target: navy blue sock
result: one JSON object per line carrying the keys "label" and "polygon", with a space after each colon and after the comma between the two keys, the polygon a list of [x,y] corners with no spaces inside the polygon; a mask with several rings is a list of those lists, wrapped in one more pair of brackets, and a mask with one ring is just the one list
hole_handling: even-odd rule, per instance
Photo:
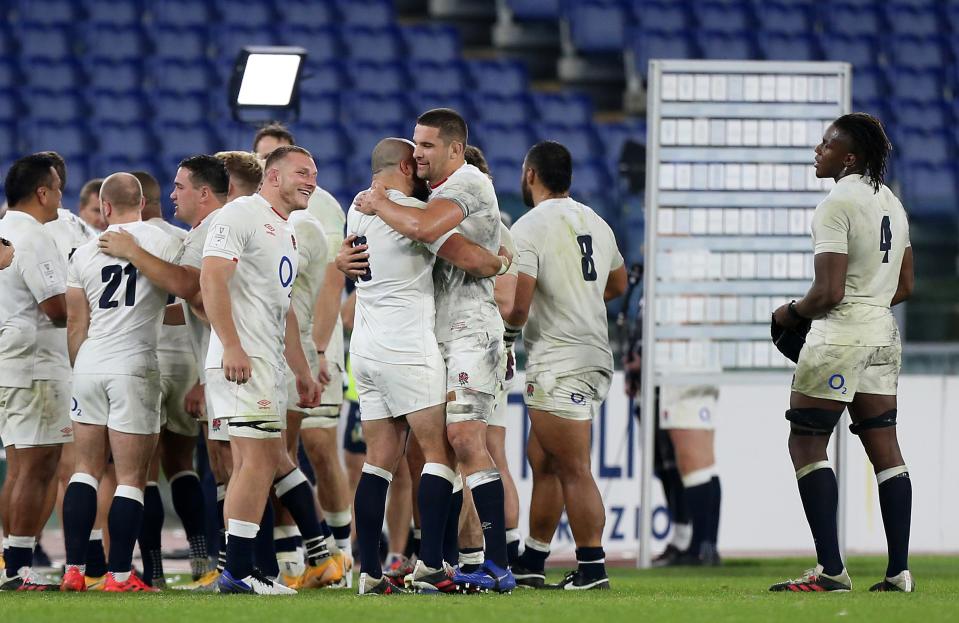
{"label": "navy blue sock", "polygon": [[711,541],[715,546],[718,542],[718,535],[721,511],[721,500],[722,496],[721,483],[718,475],[711,478],[710,485],[712,489],[711,506],[711,523],[709,535]]}
{"label": "navy blue sock", "polygon": [[118,485],[110,509],[108,517],[108,523],[110,538],[110,543],[108,559],[108,570],[112,573],[125,573],[131,570],[134,545],[140,532],[144,511],[143,496],[144,492],[134,487],[123,485]]}
{"label": "navy blue sock", "polygon": [[143,565],[142,580],[152,587],[154,579],[162,580],[164,576],[161,546],[162,530],[164,519],[164,510],[158,486],[154,483],[149,483],[144,491],[143,518],[138,538],[138,542]]}
{"label": "navy blue sock", "polygon": [[97,488],[91,484],[97,482],[92,476],[85,474],[75,474],[71,479],[64,493],[63,506],[64,535],[66,550],[66,561],[68,565],[83,565],[86,559],[89,537],[95,523],[97,510]]}
{"label": "navy blue sock", "polygon": [[102,538],[102,531],[98,531],[98,538],[91,538],[88,542],[86,552],[86,566],[85,575],[96,578],[101,577],[107,573],[107,563]]}
{"label": "navy blue sock", "polygon": [[325,519],[320,519],[319,522],[320,535],[325,539],[333,535],[332,530]]}
{"label": "navy blue sock", "polygon": [[[181,521],[189,543],[191,561],[202,561],[203,566],[206,566],[209,553],[205,530],[205,518],[206,514],[205,503],[201,484],[198,475],[194,472],[181,472],[170,479],[171,496],[174,509]],[[193,569],[195,575],[198,569]]]}
{"label": "navy blue sock", "polygon": [[798,479],[798,485],[805,514],[813,536],[818,561],[827,575],[838,575],[844,567],[841,557],[838,542],[837,516],[838,508],[838,486],[835,474],[831,467],[825,466],[807,473]]}
{"label": "navy blue sock", "polygon": [[365,463],[356,491],[354,503],[358,552],[359,569],[373,578],[380,578],[382,574],[379,552],[387,495],[392,477],[389,471]]}
{"label": "navy blue sock", "polygon": [[[911,523],[912,488],[908,470],[895,475],[889,476],[879,484],[879,500],[889,556],[886,577],[894,577],[908,568],[908,553]],[[893,473],[897,468],[878,473],[876,477],[882,479],[885,473]]]}
{"label": "navy blue sock", "polygon": [[279,574],[279,570],[273,538],[273,530],[275,522],[274,508],[271,500],[268,498],[261,520],[258,531],[254,538],[254,556],[255,566],[267,576],[275,577]]}
{"label": "navy blue sock", "polygon": [[467,477],[467,483],[470,487],[478,516],[483,529],[486,559],[491,561],[503,569],[507,568],[509,563],[506,545],[505,510],[505,498],[503,485],[497,470],[489,469],[472,474]]}
{"label": "navy blue sock", "polygon": [[8,546],[4,549],[5,567],[5,574],[9,577],[16,575],[21,567],[32,567],[33,561],[33,553],[35,546],[35,537],[18,537],[12,535],[8,537]]}
{"label": "navy blue sock", "polygon": [[595,580],[607,577],[605,566],[605,555],[602,547],[583,547],[576,549],[576,556],[578,564],[578,570],[585,579],[590,580]]}
{"label": "navy blue sock", "polygon": [[226,555],[226,522],[224,510],[225,504],[225,497],[220,496],[220,488],[223,487],[223,491],[225,496],[225,489],[226,485],[218,484],[217,487],[218,491],[217,496],[217,514],[219,542],[217,564],[217,570],[221,572],[225,569]]}
{"label": "navy blue sock", "polygon": [[317,513],[312,490],[304,474],[299,469],[295,469],[275,482],[275,493],[293,518],[301,533],[306,550],[306,556],[308,564],[315,565],[321,560],[329,555],[325,541],[325,535]]}
{"label": "navy blue sock", "polygon": [[226,570],[238,581],[252,574],[254,566],[254,553],[257,533],[263,532],[257,524],[233,519],[228,520],[226,552]]}
{"label": "navy blue sock", "polygon": [[459,544],[458,540],[459,524],[459,520],[464,500],[463,491],[461,489],[452,493],[449,513],[447,518],[443,544],[443,558],[450,566],[457,566],[459,555]]}
{"label": "navy blue sock", "polygon": [[536,573],[544,573],[545,563],[549,555],[548,543],[541,544],[538,548],[530,545],[531,537],[527,539],[525,548],[519,559],[519,565],[529,571]]}
{"label": "navy blue sock", "polygon": [[693,529],[691,543],[687,551],[696,556],[700,554],[702,543],[710,541],[713,526],[712,513],[713,506],[712,501],[714,490],[709,480],[699,485],[685,487],[685,494],[692,521]]}
{"label": "navy blue sock", "polygon": [[[518,535],[518,530],[507,530],[507,552],[509,563],[511,567],[519,562],[520,554],[519,549],[520,543],[520,539]],[[511,532],[515,535],[511,541]]]}
{"label": "navy blue sock", "polygon": [[[426,463],[421,477],[417,500],[420,512],[421,528],[421,539],[419,557],[429,568],[442,569],[443,555],[443,543],[447,520],[450,510],[453,482],[455,475],[451,469],[440,464]],[[432,471],[441,472],[445,475],[435,475]]]}

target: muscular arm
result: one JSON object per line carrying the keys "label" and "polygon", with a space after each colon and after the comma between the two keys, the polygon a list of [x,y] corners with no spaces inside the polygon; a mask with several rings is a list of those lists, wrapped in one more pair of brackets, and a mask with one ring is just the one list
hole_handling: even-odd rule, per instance
{"label": "muscular arm", "polygon": [[845,294],[845,283],[848,264],[848,258],[847,254],[826,252],[815,254],[814,266],[815,274],[813,283],[806,295],[795,304],[795,309],[801,317],[810,319],[822,317],[831,309],[841,302]]}
{"label": "muscular arm", "polygon": [[98,245],[103,252],[109,255],[130,261],[137,269],[139,273],[148,279],[159,288],[187,301],[191,301],[200,290],[199,271],[194,267],[177,265],[158,258],[140,247],[133,236],[126,232],[106,232],[101,236]]}
{"label": "muscular arm", "polygon": [[904,253],[901,266],[897,290],[891,302],[891,307],[910,298],[914,287],[914,265],[912,247],[907,247]]}
{"label": "muscular arm", "polygon": [[298,321],[292,307],[288,310],[285,330],[284,343],[284,355],[294,374],[299,377],[307,377],[311,376],[311,371],[300,341]]}
{"label": "muscular arm", "polygon": [[494,288],[494,298],[500,311],[500,315],[505,318],[510,312],[514,304],[515,293],[517,281],[517,276],[509,273],[496,277]]}
{"label": "muscular arm", "polygon": [[522,327],[527,322],[536,287],[536,279],[529,275],[524,273],[519,273],[517,279],[514,297],[513,304],[508,314],[503,317],[507,324],[514,327]]}
{"label": "muscular arm", "polygon": [[437,257],[447,261],[475,277],[484,278],[497,275],[500,271],[504,264],[501,256],[495,255],[483,247],[472,242],[462,235],[457,233],[447,239],[437,253]]}
{"label": "muscular arm", "polygon": [[627,289],[628,281],[628,275],[624,264],[610,273],[607,282],[604,293],[604,301],[607,302],[623,295]]}
{"label": "muscular arm", "polygon": [[341,309],[341,318],[345,330],[352,331],[354,323],[357,293],[355,289],[343,303]]}
{"label": "muscular arm", "polygon": [[[387,198],[385,193],[373,191],[368,194],[369,206],[373,213],[377,215],[393,229],[409,239],[428,244],[434,242],[441,236],[456,227],[464,218],[463,210],[455,203],[447,199],[438,198],[429,202],[425,209],[400,205]],[[363,207],[358,206],[364,212]]]}
{"label": "muscular arm", "polygon": [[180,326],[185,324],[185,317],[182,304],[178,303],[174,303],[166,306],[164,313],[164,317],[163,324],[170,326]]}
{"label": "muscular arm", "polygon": [[340,310],[341,293],[344,287],[344,275],[339,271],[334,263],[329,263],[326,269],[323,284],[318,294],[314,314],[313,339],[318,351],[325,351],[330,341]]}
{"label": "muscular arm", "polygon": [[206,314],[213,329],[217,334],[224,348],[241,346],[232,311],[232,303],[228,285],[236,269],[236,265],[233,261],[217,257],[204,257],[200,277],[200,283]]}
{"label": "muscular arm", "polygon": [[90,311],[88,302],[82,288],[67,288],[65,297],[67,313],[67,340],[69,359],[72,367],[75,362],[76,357],[81,345],[86,340],[90,319]]}
{"label": "muscular arm", "polygon": [[68,316],[67,302],[64,294],[57,294],[38,303],[41,310],[49,319],[54,326],[60,328],[67,326]]}

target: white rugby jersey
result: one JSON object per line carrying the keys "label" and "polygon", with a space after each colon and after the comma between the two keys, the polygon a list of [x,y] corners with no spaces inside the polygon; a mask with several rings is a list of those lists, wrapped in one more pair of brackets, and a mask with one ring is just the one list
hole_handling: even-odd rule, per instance
{"label": "white rugby jersey", "polygon": [[[158,344],[158,357],[174,360],[182,359],[184,356],[193,357],[189,328],[185,325],[174,326],[170,325],[161,325]],[[186,231],[173,225],[161,218],[155,217],[145,221],[178,240],[181,248],[187,235]],[[173,304],[179,299],[169,294],[167,304]]]}
{"label": "white rugby jersey", "polygon": [[[0,223],[0,236],[10,241],[16,247],[12,265],[0,272],[0,387],[30,387],[34,379],[61,379],[56,369],[52,370],[40,357],[41,349],[37,348],[38,336],[43,329],[54,327],[37,304],[66,291],[66,263],[49,231],[32,216],[18,210],[8,210]],[[67,352],[65,339],[62,346],[61,356]]]}
{"label": "white rugby jersey", "polygon": [[[248,356],[261,358],[280,369],[285,367],[284,346],[286,318],[289,309],[292,287],[297,271],[298,256],[293,228],[259,193],[234,199],[212,216],[202,257],[216,257],[235,261],[237,266],[229,285],[233,316],[241,345]],[[222,364],[223,346],[214,329],[211,333],[205,368],[220,368]]]}
{"label": "white rugby jersey", "polygon": [[[39,374],[37,378],[66,380],[70,380],[71,370],[67,348],[67,337],[66,328],[56,328],[45,315],[41,315],[40,325],[37,337],[37,363],[35,371]],[[64,267],[78,247],[99,235],[77,216],[68,210],[59,208],[57,219],[42,225],[51,234],[64,261]]]}
{"label": "white rugby jersey", "polygon": [[908,219],[903,206],[888,187],[882,186],[877,194],[866,177],[853,173],[840,179],[827,196],[816,208],[813,217],[812,232],[815,254],[828,252],[848,255],[844,297],[838,306],[829,311],[823,319],[814,321],[813,328],[826,334],[827,344],[877,346],[890,345],[899,338],[889,305],[898,287],[903,254],[910,245]]}
{"label": "white rugby jersey", "polygon": [[[327,246],[328,254],[327,263],[334,262],[345,237],[344,232],[346,216],[341,206],[334,196],[324,189],[317,187],[309,200],[307,211],[321,223],[327,239]],[[327,345],[325,355],[328,362],[336,363],[341,369],[345,369],[344,334],[341,315],[337,313],[335,325]]]}
{"label": "white rugby jersey", "polygon": [[505,274],[516,276],[518,275],[518,260],[515,242],[511,233],[507,226],[501,222],[500,227],[500,246],[504,247],[512,256],[513,259],[508,270]]}
{"label": "white rugby jersey", "polygon": [[609,273],[623,265],[624,260],[617,247],[615,237],[607,223],[590,208],[568,197],[543,201],[520,218],[511,229],[518,253],[516,260],[518,271],[536,279],[536,287],[523,335],[528,354],[527,374],[548,370],[556,375],[586,369],[613,370],[613,360],[609,342],[604,294]]}
{"label": "white rugby jersey", "polygon": [[301,342],[305,350],[316,350],[312,335],[313,320],[318,294],[322,286],[328,264],[327,238],[320,222],[306,210],[293,212],[288,221],[293,227],[297,243],[298,263],[297,274],[292,287],[291,303],[299,325]]}
{"label": "white rugby jersey", "polygon": [[[455,336],[484,332],[494,335],[502,335],[503,323],[493,297],[494,279],[476,278],[447,262],[439,261],[435,268],[436,335],[439,342],[447,342]],[[452,201],[463,210],[464,220],[455,228],[433,243],[431,247],[435,253],[452,233],[459,233],[496,255],[500,245],[500,214],[494,189],[489,177],[472,165],[464,164],[447,178],[431,189],[430,200],[442,198]]]}
{"label": "white rugby jersey", "polygon": [[[397,364],[421,364],[439,351],[434,331],[435,317],[433,273],[435,257],[426,246],[403,237],[378,217],[364,214],[356,210],[354,204],[347,215],[347,232],[359,236],[358,240],[368,245],[370,271],[356,282],[357,296],[353,331],[350,342],[350,352],[368,359]],[[388,190],[388,197],[395,203],[424,209],[425,203],[394,190]]]}
{"label": "white rugby jersey", "polygon": [[[77,249],[69,263],[67,286],[82,289],[87,299],[90,310],[90,321],[87,338],[80,347],[74,366],[75,373],[118,374],[144,376],[149,371],[158,369],[157,342],[168,294],[137,273],[135,266],[127,261],[109,256],[100,251],[95,238]],[[149,224],[137,221],[120,225],[110,225],[106,232],[123,230],[133,235],[141,247],[156,257],[172,262],[179,251],[180,241]]]}
{"label": "white rugby jersey", "polygon": [[[205,367],[210,338],[211,330],[207,322],[197,316],[186,301],[182,301],[188,337],[193,354],[196,360],[199,379],[201,384],[205,383]],[[182,266],[190,266],[200,271],[202,264],[203,249],[211,220],[219,211],[215,210],[186,234],[177,263]]]}

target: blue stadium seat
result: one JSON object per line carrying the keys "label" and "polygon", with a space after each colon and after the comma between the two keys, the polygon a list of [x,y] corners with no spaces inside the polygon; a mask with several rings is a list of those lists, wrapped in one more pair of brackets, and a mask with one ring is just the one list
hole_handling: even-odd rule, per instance
{"label": "blue stadium seat", "polygon": [[95,122],[108,120],[121,123],[141,122],[149,117],[147,112],[148,108],[144,97],[137,91],[118,92],[118,91],[98,89],[99,90],[89,90],[87,94],[87,102],[91,119]]}
{"label": "blue stadium seat", "polygon": [[319,94],[313,94],[308,97],[301,97],[300,106],[300,117],[301,121],[314,124],[326,124],[340,122],[340,100],[339,96],[333,93],[321,93]]}
{"label": "blue stadium seat", "polygon": [[54,90],[46,88],[34,88],[26,90],[21,95],[28,111],[31,120],[42,121],[51,121],[70,122],[83,120],[86,115],[86,104],[76,91],[68,90]]}
{"label": "blue stadium seat", "polygon": [[906,164],[902,166],[901,178],[903,185],[903,198],[908,212],[913,215],[955,214],[956,210],[955,198],[957,190],[957,180],[955,168],[950,165],[931,166]]}
{"label": "blue stadium seat", "polygon": [[564,3],[563,15],[568,24],[571,42],[574,48],[581,53],[610,53],[620,51],[625,46],[625,29],[627,25],[627,13],[623,5],[613,0],[578,0]]}
{"label": "blue stadium seat", "polygon": [[959,32],[959,3],[951,2],[946,3],[945,11],[949,27],[952,32],[955,33]]}
{"label": "blue stadium seat", "polygon": [[156,151],[156,144],[152,134],[146,125],[142,123],[119,123],[107,121],[95,124],[92,128],[97,144],[96,153],[113,157],[120,157],[132,159],[139,159],[151,157]]}
{"label": "blue stadium seat", "polygon": [[785,33],[797,35],[809,35],[813,32],[811,10],[813,4],[784,2],[777,0],[773,0],[757,5],[756,13],[760,32],[770,32]]}
{"label": "blue stadium seat", "polygon": [[882,97],[888,94],[882,72],[876,67],[861,66],[853,68],[852,77],[852,93],[857,97],[867,99],[872,99]]}
{"label": "blue stadium seat", "polygon": [[940,20],[937,3],[933,0],[925,3],[912,3],[890,2],[882,3],[885,11],[887,20],[893,32],[904,34],[910,34],[918,36],[933,36],[940,33]]}
{"label": "blue stadium seat", "polygon": [[343,94],[341,104],[346,123],[356,123],[375,124],[379,123],[396,124],[409,124],[411,120],[415,118],[407,105],[405,97],[399,94],[383,94],[351,91]]}
{"label": "blue stadium seat", "polygon": [[786,60],[803,61],[818,60],[820,56],[819,51],[810,37],[806,34],[792,34],[773,32],[762,32],[757,36],[760,52],[766,60]]}
{"label": "blue stadium seat", "polygon": [[310,151],[316,161],[343,160],[345,155],[350,153],[350,146],[341,126],[337,123],[330,122],[318,124],[300,122],[294,127],[294,134],[298,143]]}
{"label": "blue stadium seat", "polygon": [[206,28],[198,26],[162,26],[152,30],[151,35],[156,50],[155,58],[166,60],[178,60],[187,63],[201,62],[207,58],[210,50],[210,37]]}
{"label": "blue stadium seat", "polygon": [[154,126],[156,136],[159,143],[161,156],[165,162],[177,162],[188,156],[214,153],[221,148],[214,134],[209,126],[205,124],[191,124],[165,123]]}
{"label": "blue stadium seat", "polygon": [[736,33],[706,30],[697,32],[697,42],[704,58],[711,59],[723,59],[746,60],[757,58],[749,34],[745,32]]}
{"label": "blue stadium seat", "polygon": [[878,12],[874,5],[862,6],[856,6],[849,4],[830,3],[821,7],[822,24],[827,32],[854,36],[859,35],[868,35],[877,36],[885,32]]}
{"label": "blue stadium seat", "polygon": [[828,33],[818,35],[820,47],[826,60],[850,62],[854,65],[854,72],[861,66],[872,66],[878,64],[878,47],[875,37],[867,35],[840,35]]}
{"label": "blue stadium seat", "polygon": [[342,63],[338,61],[331,61],[316,63],[308,58],[304,71],[304,76],[300,86],[302,96],[308,97],[318,94],[338,94],[340,90],[348,88],[351,82]]}
{"label": "blue stadium seat", "polygon": [[275,24],[277,17],[274,11],[273,3],[269,0],[216,0],[215,4],[219,17],[220,23],[230,28],[236,27],[266,29],[272,28]]}
{"label": "blue stadium seat", "polygon": [[16,3],[19,17],[23,23],[50,25],[71,25],[80,19],[81,15],[79,3],[74,0],[45,0],[41,2],[36,0],[20,0]]}
{"label": "blue stadium seat", "polygon": [[85,8],[90,23],[120,26],[133,26],[142,24],[143,4],[140,0],[85,0]]}
{"label": "blue stadium seat", "polygon": [[574,161],[571,191],[572,197],[588,205],[601,214],[605,211],[603,203],[609,200],[613,185],[605,164],[599,160],[577,160],[574,154]]}
{"label": "blue stadium seat", "polygon": [[[17,94],[20,90],[0,88],[0,123],[17,122],[22,116],[18,99]],[[0,154],[5,153],[0,148]]]}
{"label": "blue stadium seat", "polygon": [[754,26],[748,6],[744,3],[719,2],[708,0],[703,0],[694,3],[694,14],[701,28],[732,35],[753,30]]}
{"label": "blue stadium seat", "polygon": [[336,4],[343,23],[349,25],[358,25],[372,27],[384,27],[396,23],[392,0],[336,0]]}
{"label": "blue stadium seat", "polygon": [[561,13],[561,0],[506,0],[506,5],[514,18],[521,20],[558,20]]}
{"label": "blue stadium seat", "polygon": [[569,126],[561,124],[554,124],[540,123],[534,124],[537,140],[552,140],[563,144],[571,153],[574,163],[601,157],[602,153],[598,137],[592,125],[583,124],[576,126]]}
{"label": "blue stadium seat", "polygon": [[949,140],[945,132],[928,131],[924,129],[905,129],[900,127],[898,131],[894,133],[895,145],[899,152],[898,156],[901,161],[913,164],[934,165],[941,165],[953,162],[953,155]]}
{"label": "blue stadium seat", "polygon": [[85,48],[84,53],[91,57],[112,60],[131,60],[143,58],[149,51],[149,43],[143,31],[138,26],[120,26],[113,24],[94,24],[83,29]]}
{"label": "blue stadium seat", "polygon": [[441,95],[452,95],[469,92],[470,86],[469,75],[464,63],[458,61],[445,63],[423,62],[412,62],[408,64],[408,70],[415,82],[416,90],[423,92],[428,92]]}
{"label": "blue stadium seat", "polygon": [[685,3],[675,2],[668,0],[633,0],[632,5],[633,18],[646,30],[654,30],[662,32],[683,32],[689,29],[690,20]]}
{"label": "blue stadium seat", "polygon": [[[349,173],[346,166],[340,159],[316,162],[317,168],[317,185],[334,195],[347,195],[360,189],[349,183]],[[347,208],[350,203],[345,203]]]}
{"label": "blue stadium seat", "polygon": [[[469,122],[481,116],[467,96],[462,94],[413,93],[409,98],[410,105],[413,113],[417,116],[426,111],[436,108],[452,108],[461,114]],[[412,116],[408,124],[409,128],[404,136],[410,136],[414,125],[413,120],[416,118]]]}
{"label": "blue stadium seat", "polygon": [[379,93],[394,93],[403,91],[409,87],[410,82],[403,65],[398,62],[376,63],[360,61],[356,62],[351,61],[346,63],[347,71],[356,89]]}
{"label": "blue stadium seat", "polygon": [[557,123],[570,125],[592,123],[593,111],[592,103],[588,96],[581,94],[569,92],[561,93],[532,93],[532,101],[537,112],[536,117],[538,121],[550,123]]}
{"label": "blue stadium seat", "polygon": [[2,26],[0,26],[0,58],[13,58],[16,52],[17,44],[15,39],[11,32]]}
{"label": "blue stadium seat", "polygon": [[19,30],[20,52],[22,58],[32,59],[67,60],[74,54],[73,43],[73,36],[68,27],[62,26],[40,26],[24,25]]}
{"label": "blue stadium seat", "polygon": [[488,163],[492,177],[494,188],[499,195],[511,195],[518,196],[521,192],[521,181],[523,158],[525,157],[525,153],[518,158],[502,158],[488,159]]}
{"label": "blue stadium seat", "polygon": [[[234,26],[229,28],[218,28],[210,31],[210,49],[213,57],[219,59],[219,62],[225,62],[232,68],[237,55],[243,46],[251,45],[266,46],[278,45],[280,40],[274,31],[247,27]],[[284,34],[288,33],[291,29],[285,29]]]}
{"label": "blue stadium seat", "polygon": [[519,124],[511,125],[495,123],[477,123],[472,125],[469,142],[482,148],[489,162],[497,160],[517,160],[522,161],[530,147],[537,141],[528,126]]}
{"label": "blue stadium seat", "polygon": [[952,125],[951,119],[947,109],[941,102],[922,103],[913,101],[892,99],[890,103],[890,107],[899,128],[922,129],[933,131],[944,131]]}
{"label": "blue stadium seat", "polygon": [[92,59],[87,64],[86,69],[89,79],[89,87],[117,91],[125,91],[140,90],[144,83],[145,70],[139,61],[116,61]]}
{"label": "blue stadium seat", "polygon": [[154,89],[164,89],[179,92],[199,92],[206,91],[215,86],[213,79],[213,73],[207,64],[198,62],[189,62],[174,60],[159,60],[151,65],[150,73]]}
{"label": "blue stadium seat", "polygon": [[292,25],[299,24],[309,26],[334,26],[340,23],[339,16],[332,2],[318,2],[314,0],[284,0],[276,4],[276,9],[281,19],[285,23],[284,28]]}
{"label": "blue stadium seat", "polygon": [[893,116],[889,109],[887,98],[883,97],[866,98],[858,96],[854,90],[852,101],[853,110],[859,112],[865,112],[877,117],[886,125],[888,130],[891,123],[895,121]]}
{"label": "blue stadium seat", "polygon": [[648,63],[651,58],[676,59],[695,58],[698,54],[694,44],[685,32],[662,32],[643,29],[632,30],[630,39],[634,65],[641,76],[645,77],[648,70]]}
{"label": "blue stadium seat", "polygon": [[[161,200],[166,201],[172,184],[172,175],[166,175],[166,171],[152,158],[147,155],[140,157],[129,157],[121,155],[108,154],[94,156],[90,162],[88,177],[78,181],[84,181],[93,177],[104,177],[118,171],[146,171],[157,177],[161,187]],[[71,180],[75,178],[72,173],[72,163],[67,163],[71,168],[68,173]],[[178,163],[174,162],[168,166],[173,167]]]}
{"label": "blue stadium seat", "polygon": [[623,147],[627,141],[632,140],[642,144],[646,144],[646,124],[644,119],[630,122],[619,122],[597,123],[595,127],[603,147],[602,152],[609,164],[614,166],[619,162]]}
{"label": "blue stadium seat", "polygon": [[944,66],[946,62],[947,54],[942,41],[937,36],[919,36],[910,34],[908,35],[895,35],[884,37],[887,47],[889,57],[896,64],[903,67],[924,68],[936,68]]}
{"label": "blue stadium seat", "polygon": [[527,73],[523,64],[517,61],[499,60],[475,60],[466,62],[472,76],[475,89],[479,92],[492,93],[503,95],[517,95],[525,93],[527,89]]}
{"label": "blue stadium seat", "polygon": [[443,62],[461,60],[461,46],[458,31],[453,27],[437,25],[417,25],[401,27],[400,31],[406,46],[406,58],[411,61],[428,61]]}
{"label": "blue stadium seat", "polygon": [[280,40],[283,45],[293,45],[300,46],[307,50],[308,54],[307,58],[309,62],[320,63],[344,58],[344,52],[338,29],[330,26],[314,26],[292,25],[281,30]]}
{"label": "blue stadium seat", "polygon": [[153,23],[159,26],[188,27],[205,27],[215,22],[212,3],[204,2],[197,2],[193,0],[152,0],[148,5]]}
{"label": "blue stadium seat", "polygon": [[358,124],[347,127],[347,136],[352,146],[352,155],[349,160],[350,168],[349,173],[350,179],[345,182],[350,186],[359,189],[368,187],[370,179],[370,157],[374,148],[379,141],[386,137],[402,137],[411,135],[411,124]]}
{"label": "blue stadium seat", "polygon": [[376,62],[389,62],[404,57],[404,46],[398,29],[394,27],[374,28],[363,26],[349,26],[342,29],[342,40],[349,57],[353,60],[358,60]]}
{"label": "blue stadium seat", "polygon": [[31,152],[50,150],[57,151],[66,159],[83,156],[91,153],[89,138],[84,124],[76,122],[37,121],[24,123],[23,136],[26,140],[26,151]]}
{"label": "blue stadium seat", "polygon": [[60,61],[22,59],[22,63],[20,67],[21,73],[27,84],[31,86],[44,87],[55,84],[58,88],[69,89],[75,89],[83,86],[83,74],[78,64],[70,60]]}
{"label": "blue stadium seat", "polygon": [[16,124],[11,122],[0,122],[0,163],[4,164],[4,168],[0,170],[3,174],[0,178],[0,184],[1,184],[11,161],[16,159],[19,153],[18,142],[18,134]]}
{"label": "blue stadium seat", "polygon": [[0,57],[0,88],[4,88],[4,89],[23,86],[19,78],[17,69],[13,62],[3,57]]}
{"label": "blue stadium seat", "polygon": [[197,124],[207,122],[210,108],[210,99],[205,92],[198,92],[186,93],[161,89],[153,93],[151,97],[151,103],[154,113],[151,119],[158,122],[166,122],[192,124]]}
{"label": "blue stadium seat", "polygon": [[507,124],[524,124],[531,121],[531,104],[527,95],[502,96],[491,94],[475,93],[471,98],[477,119],[484,122]]}
{"label": "blue stadium seat", "polygon": [[902,99],[909,99],[914,101],[927,102],[939,101],[943,98],[946,82],[940,71],[931,69],[921,70],[911,68],[893,67],[887,69],[886,74],[888,82],[894,95]]}

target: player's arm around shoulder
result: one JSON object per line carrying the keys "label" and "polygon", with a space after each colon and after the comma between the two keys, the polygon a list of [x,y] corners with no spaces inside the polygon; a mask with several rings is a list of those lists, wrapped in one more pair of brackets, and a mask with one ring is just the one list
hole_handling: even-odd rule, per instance
{"label": "player's arm around shoulder", "polygon": [[151,226],[153,230],[149,238],[144,238],[142,242],[129,232],[124,230],[107,232],[101,235],[98,241],[98,246],[102,252],[113,257],[126,260],[133,264],[141,274],[159,288],[185,300],[191,300],[199,290],[199,279],[195,269],[174,263],[182,242],[170,234],[156,227]]}
{"label": "player's arm around shoulder", "polygon": [[388,197],[382,184],[374,182],[370,190],[360,194],[356,200],[356,209],[363,213],[378,216],[393,229],[404,236],[414,241],[431,244],[458,225],[467,215],[467,211],[456,201],[441,197],[430,200],[425,209],[398,204]]}
{"label": "player's arm around shoulder", "polygon": [[[499,255],[493,253],[468,239],[459,232],[455,232],[443,240],[442,245],[434,251],[438,257],[465,271],[473,277],[484,278],[505,274],[512,262],[512,257],[507,250],[501,247]],[[432,250],[436,245],[431,245]]]}

